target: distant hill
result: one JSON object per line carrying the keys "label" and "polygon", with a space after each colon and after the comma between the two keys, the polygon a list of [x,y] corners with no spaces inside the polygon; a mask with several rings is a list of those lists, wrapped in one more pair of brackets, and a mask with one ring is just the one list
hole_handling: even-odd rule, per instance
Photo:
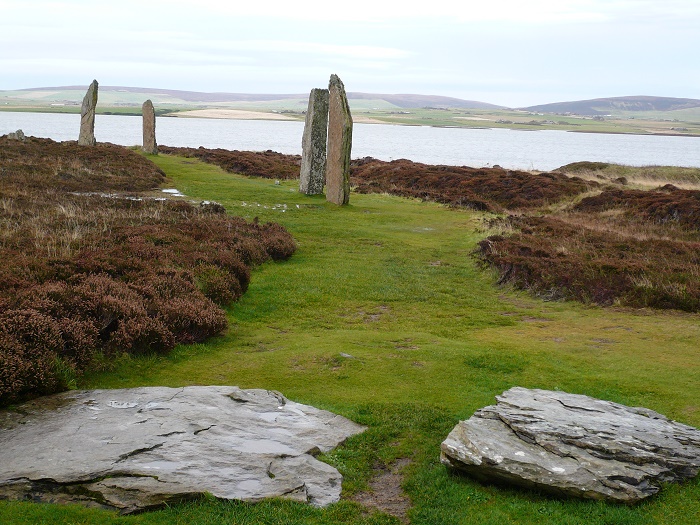
{"label": "distant hill", "polygon": [[602,115],[626,111],[640,112],[645,111],[670,111],[700,107],[700,100],[696,99],[663,97],[645,96],[629,96],[625,97],[602,98],[587,100],[555,103],[533,106],[522,109],[534,112],[549,113],[572,113],[582,115]]}
{"label": "distant hill", "polygon": [[373,94],[354,92],[347,92],[349,100],[369,99],[376,100],[383,100],[389,103],[402,108],[443,107],[471,109],[503,109],[505,107],[483,102],[466,100],[451,97],[409,94]]}
{"label": "distant hill", "polygon": [[[302,96],[297,94],[251,94],[229,93],[213,93],[189,91],[149,88],[118,86],[107,86],[99,85],[99,92],[116,92],[138,94],[144,94],[163,95],[171,98],[188,102],[238,102],[261,101],[292,99],[296,99]],[[85,92],[88,86],[57,86],[55,87],[44,87],[23,89],[17,91],[30,91],[43,92],[52,91],[59,92],[74,91]]]}
{"label": "distant hill", "polygon": [[[287,100],[308,100],[308,94],[255,94],[233,93],[214,93],[148,88],[117,86],[99,86],[100,93],[108,92],[113,95],[119,93],[157,95],[166,97],[170,99],[191,103],[265,102]],[[426,107],[478,109],[499,109],[503,107],[483,102],[472,101],[449,97],[413,94],[378,94],[354,92],[347,92],[349,100],[383,101],[391,105],[402,108],[419,108]],[[76,91],[82,97],[88,86],[60,86],[52,87],[31,88],[17,91],[28,92],[58,92],[65,99],[65,92]]]}

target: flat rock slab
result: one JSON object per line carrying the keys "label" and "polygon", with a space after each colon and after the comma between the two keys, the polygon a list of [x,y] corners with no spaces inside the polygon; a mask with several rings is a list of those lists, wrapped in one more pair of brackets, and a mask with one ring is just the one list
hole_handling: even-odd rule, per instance
{"label": "flat rock slab", "polygon": [[659,492],[661,483],[681,481],[695,477],[700,470],[700,430],[670,420],[664,416],[645,408],[634,408],[585,396],[555,391],[533,390],[515,387],[497,397],[498,404],[478,410],[469,420],[460,422],[441,445],[441,460],[446,465],[486,481],[498,481],[578,497],[633,503]]}
{"label": "flat rock slab", "polygon": [[75,391],[38,399],[20,406],[17,412],[0,412],[0,498],[61,502],[74,501],[117,509],[126,513],[143,510],[209,493],[218,498],[254,501],[272,497],[282,497],[323,506],[339,500],[342,477],[336,469],[315,459],[314,455],[331,449],[364,428],[341,416],[287,400],[280,393],[264,390],[247,390],[226,386]]}

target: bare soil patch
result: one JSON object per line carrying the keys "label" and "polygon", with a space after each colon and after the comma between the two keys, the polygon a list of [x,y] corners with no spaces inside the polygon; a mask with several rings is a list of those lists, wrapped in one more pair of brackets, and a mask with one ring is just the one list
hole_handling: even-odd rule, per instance
{"label": "bare soil patch", "polygon": [[403,523],[409,523],[408,512],[412,506],[411,501],[403,491],[401,487],[404,479],[402,472],[410,463],[409,459],[403,458],[398,460],[389,467],[382,465],[376,468],[377,474],[369,483],[371,490],[354,495],[352,499],[363,506],[375,509],[398,518]]}

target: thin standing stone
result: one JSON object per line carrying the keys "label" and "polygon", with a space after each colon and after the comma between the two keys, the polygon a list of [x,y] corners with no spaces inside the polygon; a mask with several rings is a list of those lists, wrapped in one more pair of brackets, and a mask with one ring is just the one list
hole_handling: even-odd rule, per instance
{"label": "thin standing stone", "polygon": [[350,184],[349,180],[351,147],[352,143],[352,131],[353,123],[344,86],[342,82],[336,74],[330,76],[329,89],[329,103],[328,136],[326,176],[326,197],[328,201],[341,205],[349,203]]}
{"label": "thin standing stone", "polygon": [[142,150],[147,153],[152,154],[157,154],[158,152],[155,133],[156,125],[156,117],[154,107],[150,99],[144,102],[142,106],[143,126],[143,141]]}
{"label": "thin standing stone", "polygon": [[326,173],[326,149],[329,101],[329,90],[316,88],[311,90],[305,122],[304,132],[302,140],[302,155],[299,192],[309,195],[322,194]]}
{"label": "thin standing stone", "polygon": [[95,113],[98,97],[98,82],[93,79],[82,102],[80,132],[78,142],[79,145],[95,146],[96,142],[94,134],[94,127]]}

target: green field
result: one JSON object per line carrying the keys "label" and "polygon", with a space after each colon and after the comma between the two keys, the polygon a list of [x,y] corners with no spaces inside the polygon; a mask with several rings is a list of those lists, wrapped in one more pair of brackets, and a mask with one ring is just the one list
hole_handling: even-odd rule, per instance
{"label": "green field", "polygon": [[632,405],[643,405],[689,425],[700,426],[700,315],[601,308],[566,302],[546,302],[495,285],[495,274],[480,269],[471,255],[477,242],[488,234],[483,225],[484,214],[384,195],[352,195],[350,206],[340,207],[297,193],[297,182],[239,177],[191,159],[162,156],[152,157],[185,196],[221,202],[231,214],[283,223],[298,241],[298,251],[285,263],[268,263],[254,271],[249,291],[229,310],[229,333],[205,344],[178,347],[169,357],[123,358],[104,372],[83,377],[80,388],[121,388],[150,385],[174,386],[220,384],[277,390],[293,400],[332,410],[370,427],[324,458],[345,475],[343,501],[324,510],[277,500],[254,505],[208,499],[126,518],[110,512],[78,507],[0,502],[0,524],[397,524],[398,519],[368,510],[350,499],[366,487],[376,468],[407,457],[403,487],[413,505],[408,514],[413,525],[560,524],[564,525],[700,524],[700,480],[668,487],[651,500],[632,507],[596,502],[561,499],[527,491],[484,485],[449,472],[439,463],[439,445],[453,426],[511,386],[565,390]]}

